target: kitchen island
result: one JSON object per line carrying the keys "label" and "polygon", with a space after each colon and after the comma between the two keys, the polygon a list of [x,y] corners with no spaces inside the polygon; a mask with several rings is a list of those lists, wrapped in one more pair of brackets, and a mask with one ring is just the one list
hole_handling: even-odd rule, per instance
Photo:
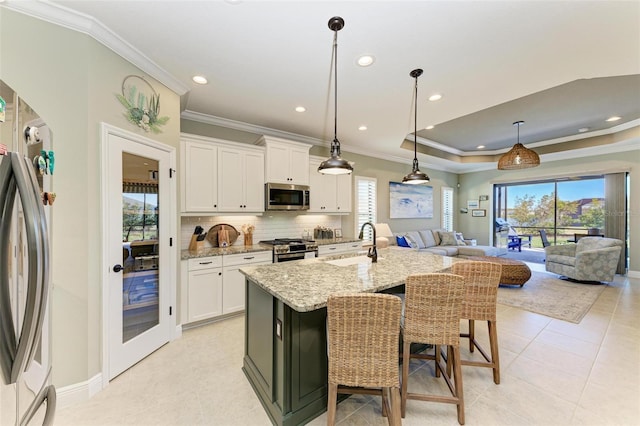
{"label": "kitchen island", "polygon": [[379,292],[403,285],[407,275],[447,271],[457,259],[417,251],[389,248],[379,250],[378,262],[372,264],[371,259],[364,256],[335,256],[251,267],[240,269],[246,279],[245,338],[244,372],[266,411],[275,425],[303,425],[326,410],[327,394],[326,304],[329,295],[339,293]]}

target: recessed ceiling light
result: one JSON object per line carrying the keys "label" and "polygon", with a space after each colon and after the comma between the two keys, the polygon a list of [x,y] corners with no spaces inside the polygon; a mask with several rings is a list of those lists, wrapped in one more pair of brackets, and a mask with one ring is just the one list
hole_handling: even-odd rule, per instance
{"label": "recessed ceiling light", "polygon": [[306,111],[306,108],[302,106],[297,106],[295,109],[296,112],[300,112],[301,113]]}
{"label": "recessed ceiling light", "polygon": [[589,131],[591,129],[588,127],[584,127],[577,130],[582,133],[585,132]]}
{"label": "recessed ceiling light", "polygon": [[357,60],[358,65],[365,67],[372,65],[375,61],[374,57],[370,55],[361,55]]}
{"label": "recessed ceiling light", "polygon": [[484,149],[485,147],[485,145],[481,145],[477,146],[477,149]]}
{"label": "recessed ceiling light", "polygon": [[360,126],[359,126],[358,130],[362,131],[367,130],[367,126],[363,125],[362,125]]}
{"label": "recessed ceiling light", "polygon": [[432,125],[430,125],[425,128],[426,130],[430,130],[434,128],[436,126]]}
{"label": "recessed ceiling light", "polygon": [[192,78],[192,79],[195,83],[203,85],[208,83],[208,80],[203,76],[197,75]]}
{"label": "recessed ceiling light", "polygon": [[435,94],[429,97],[429,101],[436,101],[441,99],[442,97],[442,95],[440,94]]}
{"label": "recessed ceiling light", "polygon": [[608,122],[613,122],[621,119],[621,117],[617,116],[613,116],[605,120]]}

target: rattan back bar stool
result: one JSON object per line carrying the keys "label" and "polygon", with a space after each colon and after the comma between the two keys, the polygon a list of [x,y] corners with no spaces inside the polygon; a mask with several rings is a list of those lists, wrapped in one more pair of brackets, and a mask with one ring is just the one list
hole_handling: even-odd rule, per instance
{"label": "rattan back bar stool", "polygon": [[[452,265],[452,273],[465,277],[465,296],[463,300],[461,318],[468,320],[468,333],[461,333],[460,337],[469,338],[469,351],[473,352],[476,347],[485,360],[483,361],[461,360],[462,365],[493,368],[493,379],[495,384],[500,384],[500,370],[496,315],[497,294],[501,273],[501,265],[496,263],[468,261],[470,262],[458,262]],[[491,356],[481,347],[475,337],[475,321],[487,321]]]}
{"label": "rattan back bar stool", "polygon": [[349,394],[373,394],[382,396],[382,414],[387,416],[389,425],[401,425],[399,385],[400,386],[398,362],[400,325],[402,306],[400,297],[384,294],[360,293],[330,296],[327,303],[328,350],[328,387],[327,425],[335,425],[338,393]]}
{"label": "rattan back bar stool", "polygon": [[[406,278],[405,308],[402,335],[403,339],[401,403],[402,418],[406,413],[406,403],[407,399],[455,404],[457,408],[458,422],[464,425],[464,404],[459,345],[460,317],[464,292],[464,280],[462,276],[442,273],[412,275]],[[429,395],[408,392],[409,361],[414,358],[435,360],[435,376],[443,376],[452,395]],[[453,381],[445,367],[440,362],[440,346],[450,348],[448,360],[453,365]],[[434,355],[420,353],[412,354],[410,348],[412,343],[434,344]]]}

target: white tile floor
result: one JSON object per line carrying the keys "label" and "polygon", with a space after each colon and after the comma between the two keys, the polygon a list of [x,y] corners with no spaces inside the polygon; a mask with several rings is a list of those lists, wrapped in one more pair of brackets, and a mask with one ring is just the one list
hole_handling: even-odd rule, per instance
{"label": "white tile floor", "polygon": [[[507,306],[499,306],[498,319],[501,365],[501,385],[494,385],[489,369],[463,367],[466,425],[640,425],[640,280],[617,277],[614,283],[608,286],[580,324],[568,323]],[[55,425],[271,425],[269,420],[241,370],[243,351],[243,316],[185,331],[182,338],[168,344],[111,382],[107,388],[88,401],[59,411],[56,417]],[[387,420],[380,416],[379,399],[365,396],[354,396],[338,405],[339,425],[385,425]],[[458,425],[454,405],[408,401],[405,425]],[[413,363],[409,389],[443,388],[441,379],[434,381],[432,365]],[[311,425],[326,425],[326,414],[312,420]]]}

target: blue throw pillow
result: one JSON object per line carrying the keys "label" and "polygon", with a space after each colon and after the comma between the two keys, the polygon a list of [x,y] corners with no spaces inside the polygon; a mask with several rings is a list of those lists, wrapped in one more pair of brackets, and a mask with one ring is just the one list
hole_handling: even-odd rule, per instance
{"label": "blue throw pillow", "polygon": [[409,243],[407,242],[405,237],[403,236],[396,236],[397,245],[400,247],[410,247]]}

